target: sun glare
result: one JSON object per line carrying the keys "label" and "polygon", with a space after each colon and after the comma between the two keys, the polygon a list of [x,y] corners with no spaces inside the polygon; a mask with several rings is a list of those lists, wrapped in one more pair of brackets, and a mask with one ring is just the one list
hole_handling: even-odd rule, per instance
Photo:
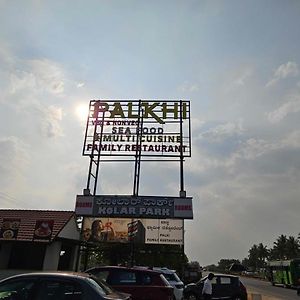
{"label": "sun glare", "polygon": [[85,121],[87,119],[88,113],[88,108],[89,108],[88,104],[81,104],[77,105],[77,106],[75,110],[76,114],[80,121]]}

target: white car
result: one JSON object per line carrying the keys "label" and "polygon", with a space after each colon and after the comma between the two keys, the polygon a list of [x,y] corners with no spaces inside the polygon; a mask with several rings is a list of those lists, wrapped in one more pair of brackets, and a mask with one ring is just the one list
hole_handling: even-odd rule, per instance
{"label": "white car", "polygon": [[163,267],[164,268],[156,267],[151,268],[156,271],[158,271],[162,273],[169,283],[173,288],[174,296],[174,300],[182,300],[183,298],[183,294],[184,284],[181,280],[176,273],[176,271]]}

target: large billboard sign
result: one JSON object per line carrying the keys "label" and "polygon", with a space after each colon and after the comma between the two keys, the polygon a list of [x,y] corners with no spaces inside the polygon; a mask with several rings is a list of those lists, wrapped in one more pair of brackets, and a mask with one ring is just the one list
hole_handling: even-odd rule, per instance
{"label": "large billboard sign", "polygon": [[98,218],[84,217],[83,223],[82,238],[84,241],[91,242],[115,242],[126,243],[130,242],[152,244],[158,244],[183,245],[183,220],[163,219],[137,219],[115,218]]}
{"label": "large billboard sign", "polygon": [[192,197],[187,197],[183,198],[179,197],[151,196],[139,196],[117,195],[103,195],[91,196],[77,195],[75,211],[77,215],[85,216],[100,217],[132,218],[165,219],[171,218],[174,219],[193,219]]}
{"label": "large billboard sign", "polygon": [[101,157],[116,156],[134,156],[138,150],[141,156],[173,158],[176,157],[191,157],[190,126],[190,101],[168,100],[91,100],[89,107],[89,112],[83,150],[83,156],[89,156],[95,151],[97,153],[101,152]]}

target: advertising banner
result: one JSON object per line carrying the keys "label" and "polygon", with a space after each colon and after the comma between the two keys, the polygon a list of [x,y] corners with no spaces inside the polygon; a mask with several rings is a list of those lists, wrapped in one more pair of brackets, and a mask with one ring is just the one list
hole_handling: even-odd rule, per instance
{"label": "advertising banner", "polygon": [[89,242],[116,242],[127,243],[132,241],[136,243],[157,244],[164,244],[183,245],[183,220],[178,220],[166,219],[162,220],[142,219],[112,218],[96,218],[84,217],[82,235],[82,239]]}
{"label": "advertising banner", "polygon": [[183,220],[166,219],[162,220],[161,219],[157,220],[151,220],[147,219],[145,223],[146,232],[145,243],[148,244],[164,244],[183,245]]}
{"label": "advertising banner", "polygon": [[20,219],[10,218],[4,218],[3,221],[0,232],[0,239],[16,239],[17,237],[20,224]]}
{"label": "advertising banner", "polygon": [[98,217],[137,218],[160,219],[193,219],[192,197],[188,197],[182,198],[178,197],[148,196],[109,195],[89,196],[77,195],[76,202],[75,211],[77,215]]}
{"label": "advertising banner", "polygon": [[54,223],[54,220],[37,220],[35,226],[34,234],[33,239],[36,240],[45,240],[47,241],[51,239],[52,232]]}

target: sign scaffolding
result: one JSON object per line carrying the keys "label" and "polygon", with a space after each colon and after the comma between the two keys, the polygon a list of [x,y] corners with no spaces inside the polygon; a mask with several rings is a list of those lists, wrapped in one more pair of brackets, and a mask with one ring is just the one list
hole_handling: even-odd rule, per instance
{"label": "sign scaffolding", "polygon": [[[190,116],[190,101],[182,100],[90,100],[89,109],[84,140],[82,155],[90,158],[87,184],[82,195],[77,195],[75,211],[77,215],[86,218],[131,218],[131,222],[128,222],[128,240],[135,240],[131,237],[137,232],[138,224],[142,224],[142,220],[150,219],[165,220],[178,219],[182,224],[182,239],[173,240],[181,240],[180,245],[184,246],[184,226],[183,219],[193,219],[192,198],[187,196],[184,187],[183,165],[185,158],[191,157],[191,144],[190,133],[191,129]],[[160,161],[179,162],[180,170],[180,184],[179,197],[159,196],[139,196],[139,185],[141,162],[149,162]],[[134,178],[132,195],[96,195],[100,163],[105,162],[117,162],[125,161],[134,162]]]}

